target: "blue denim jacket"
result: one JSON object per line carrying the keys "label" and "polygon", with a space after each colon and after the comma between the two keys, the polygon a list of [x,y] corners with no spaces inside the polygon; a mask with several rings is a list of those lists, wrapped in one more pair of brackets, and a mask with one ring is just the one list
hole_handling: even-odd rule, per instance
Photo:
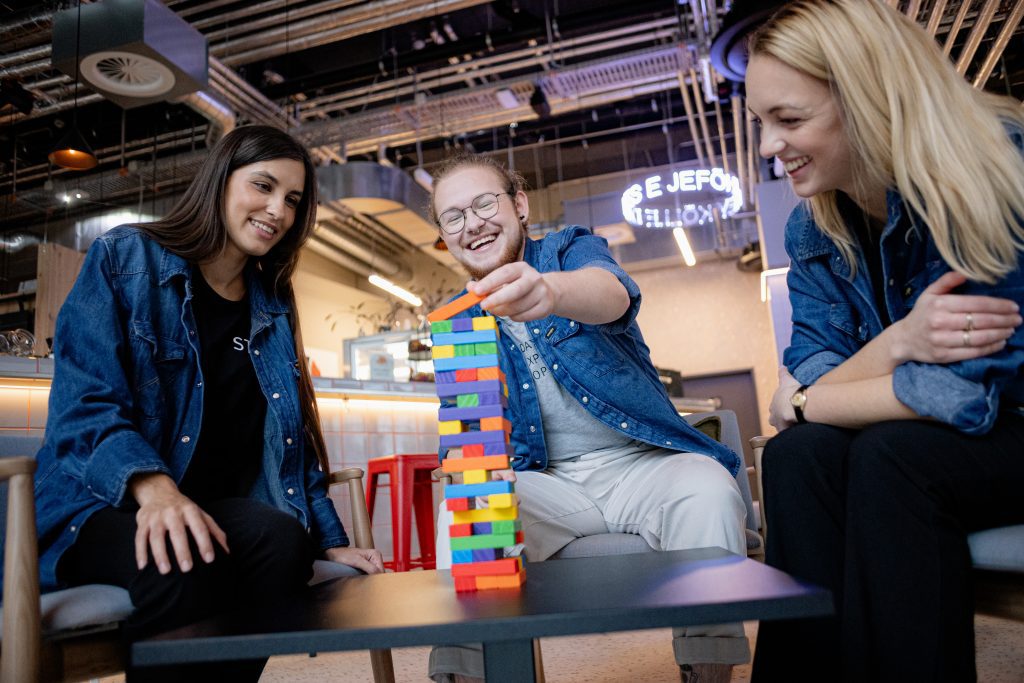
{"label": "blue denim jacket", "polygon": [[[107,506],[117,507],[134,503],[127,491],[128,480],[137,473],[162,471],[180,483],[197,444],[203,407],[202,376],[192,308],[191,265],[131,227],[118,227],[101,236],[89,249],[79,276],[58,316],[54,350],[56,360],[45,440],[39,453],[35,485],[38,520],[41,584],[44,590],[58,588],[57,565],[90,515]],[[306,449],[298,395],[298,368],[286,305],[266,294],[255,277],[248,278],[252,313],[249,353],[268,404],[264,430],[263,467],[250,496],[294,515],[309,531],[320,549],[349,544],[327,491],[326,480],[311,449]]]}
{"label": "blue denim jacket", "polygon": [[[804,202],[793,211],[786,226],[785,247],[792,261],[787,278],[793,312],[792,344],[784,352],[784,364],[801,384],[811,384],[853,355],[884,329],[862,252],[857,252],[858,264],[855,277],[850,280],[850,268],[831,240],[819,230]],[[897,367],[893,374],[893,391],[899,400],[920,415],[932,417],[971,435],[989,432],[998,414],[1001,396],[1016,403],[1024,402],[1024,379],[1019,374],[1024,361],[1024,326],[1017,328],[1002,351],[983,358],[948,364],[908,362]],[[898,321],[907,315],[923,290],[951,268],[943,261],[922,220],[904,204],[900,195],[891,189],[887,195],[888,218],[880,240],[885,287],[885,299],[891,321]],[[957,293],[1003,297],[1016,301],[1024,311],[1024,258],[1021,254],[1017,269],[995,285],[967,282]],[[1018,149],[1024,148],[1024,134],[1011,131],[1011,139]]]}
{"label": "blue denim jacket", "polygon": [[[614,274],[625,287],[630,297],[630,306],[620,319],[601,325],[585,325],[566,318],[551,316],[527,323],[526,328],[536,349],[557,381],[595,418],[609,427],[634,439],[673,450],[706,454],[720,463],[735,476],[741,464],[739,457],[728,448],[697,431],[681,418],[669,398],[650,359],[650,354],[635,320],[641,302],[640,289],[610,255],[605,238],[596,236],[587,228],[573,226],[547,235],[540,241],[526,240],[524,261],[542,273],[580,270],[585,267],[600,267]],[[505,335],[501,341],[512,351],[499,353],[499,363],[508,381],[510,415],[513,427],[510,441],[515,449],[514,470],[545,469],[548,462],[539,403],[530,372],[510,335]],[[465,315],[477,316],[487,314],[475,305]]]}

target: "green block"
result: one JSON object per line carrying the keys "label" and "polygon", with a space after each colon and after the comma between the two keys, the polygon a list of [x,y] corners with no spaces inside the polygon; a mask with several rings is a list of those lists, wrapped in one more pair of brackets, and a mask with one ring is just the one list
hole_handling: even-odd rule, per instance
{"label": "green block", "polygon": [[521,529],[521,524],[520,520],[506,520],[502,521],[491,521],[491,528],[492,534],[513,534]]}
{"label": "green block", "polygon": [[431,322],[431,334],[442,333],[450,333],[452,330],[452,320],[442,320],[444,321]]}
{"label": "green block", "polygon": [[495,534],[491,534],[470,536],[462,537],[454,537],[450,539],[450,544],[451,550],[467,550],[491,548],[502,548],[512,546],[516,544],[514,533],[510,534]]}
{"label": "green block", "polygon": [[479,352],[474,350],[474,344],[459,344],[454,346],[454,351],[455,357],[468,357],[478,355]]}
{"label": "green block", "polygon": [[470,394],[462,394],[456,396],[457,407],[461,408],[466,407],[475,407],[479,406],[479,394],[475,393]]}
{"label": "green block", "polygon": [[475,355],[483,355],[498,354],[497,344],[494,341],[489,343],[477,343],[474,345],[475,351]]}

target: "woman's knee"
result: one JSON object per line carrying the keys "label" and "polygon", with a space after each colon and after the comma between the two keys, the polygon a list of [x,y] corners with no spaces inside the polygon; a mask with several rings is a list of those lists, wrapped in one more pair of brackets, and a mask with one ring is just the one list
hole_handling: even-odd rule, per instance
{"label": "woman's knee", "polygon": [[792,427],[781,432],[768,441],[762,456],[762,482],[767,496],[775,493],[784,494],[810,486],[816,486],[820,478],[819,470],[834,468],[845,456],[850,438],[849,432],[826,425],[809,423]]}

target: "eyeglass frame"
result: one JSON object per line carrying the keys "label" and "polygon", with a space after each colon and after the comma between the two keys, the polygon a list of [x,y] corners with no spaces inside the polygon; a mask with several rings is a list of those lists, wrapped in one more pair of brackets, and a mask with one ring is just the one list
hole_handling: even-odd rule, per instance
{"label": "eyeglass frame", "polygon": [[[514,199],[515,195],[507,191],[500,192],[487,192],[479,194],[472,199],[469,206],[462,208],[453,207],[446,210],[438,215],[436,222],[439,228],[444,234],[452,236],[457,235],[464,230],[468,219],[467,211],[472,211],[472,213],[482,220],[486,220],[495,216],[500,210],[500,203],[498,199],[501,195],[506,195]],[[479,198],[492,194],[495,198],[495,203],[498,207],[494,213],[487,216],[481,216],[473,206]],[[442,219],[444,215],[453,211],[459,211],[462,217],[462,226],[457,230],[453,232],[448,231],[444,226]]]}

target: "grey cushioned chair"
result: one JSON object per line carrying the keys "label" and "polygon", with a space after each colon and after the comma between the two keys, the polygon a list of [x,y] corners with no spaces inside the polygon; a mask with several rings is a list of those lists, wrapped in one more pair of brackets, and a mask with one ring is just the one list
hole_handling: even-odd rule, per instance
{"label": "grey cushioned chair", "polygon": [[[120,635],[120,624],[130,614],[132,607],[127,591],[119,587],[99,584],[75,587],[39,595],[38,560],[33,489],[34,456],[42,443],[38,437],[0,433],[0,480],[9,482],[0,489],[0,529],[5,520],[3,595],[0,648],[0,683],[30,683],[34,681],[74,681],[123,671],[126,655]],[[374,548],[363,492],[361,469],[350,468],[329,474],[330,485],[348,482],[353,516],[353,539],[355,547]],[[375,683],[394,683],[394,674],[390,650],[370,651]],[[352,576],[357,571],[336,563],[317,560],[311,585],[342,576]]]}
{"label": "grey cushioned chair", "polygon": [[[1024,525],[1015,525],[984,530],[970,534],[968,540],[974,571],[975,610],[979,613],[1016,620],[1024,622]],[[763,508],[763,493],[761,481],[763,449],[769,438],[760,436],[751,439],[754,455],[754,464],[757,488]],[[762,533],[767,539],[767,529],[763,524]]]}

